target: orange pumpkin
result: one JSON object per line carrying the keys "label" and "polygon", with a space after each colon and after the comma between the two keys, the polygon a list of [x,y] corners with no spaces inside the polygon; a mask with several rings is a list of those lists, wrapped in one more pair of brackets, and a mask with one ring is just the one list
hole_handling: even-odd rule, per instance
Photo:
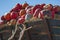
{"label": "orange pumpkin", "polygon": [[26,10],[25,9],[22,9],[21,11],[20,9],[19,16],[25,15],[26,14]]}
{"label": "orange pumpkin", "polygon": [[28,6],[30,6],[26,3],[25,3],[23,4],[22,5],[23,10],[24,9]]}
{"label": "orange pumpkin", "polygon": [[10,13],[6,13],[8,14],[4,15],[5,20],[9,21],[11,18]]}

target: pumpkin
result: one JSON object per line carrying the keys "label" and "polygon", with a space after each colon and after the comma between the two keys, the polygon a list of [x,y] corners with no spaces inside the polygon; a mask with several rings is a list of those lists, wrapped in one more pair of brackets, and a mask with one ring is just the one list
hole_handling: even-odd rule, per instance
{"label": "pumpkin", "polygon": [[41,8],[40,9],[41,6],[39,4],[37,5],[35,5],[32,10],[33,14],[35,11],[35,10],[39,8],[40,10]]}
{"label": "pumpkin", "polygon": [[30,8],[26,10],[26,13],[28,13],[32,15],[33,15],[32,8]]}
{"label": "pumpkin", "polygon": [[20,24],[24,23],[25,19],[23,18],[19,18],[17,22],[19,23],[17,24]]}
{"label": "pumpkin", "polygon": [[33,17],[37,17],[38,19],[38,15],[41,9],[36,9],[33,15]]}
{"label": "pumpkin", "polygon": [[34,6],[28,6],[24,9],[26,10],[32,8]]}
{"label": "pumpkin", "polygon": [[44,19],[44,16],[43,11],[40,11],[38,15],[38,18],[43,19]]}
{"label": "pumpkin", "polygon": [[60,11],[60,6],[56,5],[53,7],[53,11],[57,12]]}
{"label": "pumpkin", "polygon": [[46,5],[43,7],[45,9],[52,10],[53,6],[50,4]]}
{"label": "pumpkin", "polygon": [[22,9],[22,5],[18,3],[19,4],[15,4],[17,5],[9,12],[16,11],[14,12],[18,12]]}
{"label": "pumpkin", "polygon": [[17,19],[18,15],[18,13],[16,12],[11,12],[10,16],[11,14],[11,19]]}
{"label": "pumpkin", "polygon": [[54,19],[55,11],[52,11],[52,19]]}
{"label": "pumpkin", "polygon": [[4,15],[5,20],[9,21],[11,18],[10,13],[8,13]]}
{"label": "pumpkin", "polygon": [[25,15],[26,14],[26,10],[25,9],[22,9],[21,11],[20,9],[19,16]]}
{"label": "pumpkin", "polygon": [[22,4],[22,8],[24,9],[28,6],[30,5],[25,2],[26,3]]}
{"label": "pumpkin", "polygon": [[43,8],[46,4],[41,4],[40,7],[42,10]]}

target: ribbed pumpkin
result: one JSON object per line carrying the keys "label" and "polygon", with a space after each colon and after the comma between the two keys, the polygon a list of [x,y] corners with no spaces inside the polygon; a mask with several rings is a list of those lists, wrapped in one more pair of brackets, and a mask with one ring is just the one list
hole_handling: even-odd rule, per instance
{"label": "ribbed pumpkin", "polygon": [[33,15],[33,17],[37,17],[38,19],[38,15],[41,9],[37,8],[39,9],[36,9]]}
{"label": "ribbed pumpkin", "polygon": [[17,19],[18,15],[18,13],[16,12],[11,12],[10,16],[11,14],[11,19]]}
{"label": "ribbed pumpkin", "polygon": [[25,2],[26,3],[22,4],[22,8],[25,9],[28,5],[29,7],[29,4]]}
{"label": "ribbed pumpkin", "polygon": [[34,6],[28,6],[24,9],[26,10],[32,8]]}
{"label": "ribbed pumpkin", "polygon": [[53,6],[50,4],[46,5],[45,4],[44,9],[52,10]]}
{"label": "ribbed pumpkin", "polygon": [[43,9],[43,8],[46,4],[44,4],[44,3],[40,5],[40,8]]}
{"label": "ribbed pumpkin", "polygon": [[23,18],[19,18],[17,22],[19,23],[17,24],[20,24],[24,23],[25,19]]}
{"label": "ribbed pumpkin", "polygon": [[10,13],[8,13],[4,15],[5,20],[9,21],[11,18]]}
{"label": "ribbed pumpkin", "polygon": [[41,9],[40,6],[41,8],[40,4],[36,5],[35,5],[32,10],[33,14],[35,11],[35,10],[39,8],[40,9]]}
{"label": "ribbed pumpkin", "polygon": [[15,7],[9,12],[13,12],[12,11],[18,12],[22,9],[22,5],[18,3],[17,3]]}
{"label": "ribbed pumpkin", "polygon": [[19,16],[25,15],[26,14],[26,10],[25,9],[22,9],[21,11],[20,9]]}
{"label": "ribbed pumpkin", "polygon": [[56,5],[53,7],[53,11],[57,12],[58,10],[58,5]]}

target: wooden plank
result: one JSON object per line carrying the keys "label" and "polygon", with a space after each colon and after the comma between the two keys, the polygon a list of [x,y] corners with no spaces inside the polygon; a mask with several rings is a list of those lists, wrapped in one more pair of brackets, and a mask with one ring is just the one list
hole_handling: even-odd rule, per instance
{"label": "wooden plank", "polygon": [[60,40],[60,35],[54,34],[52,34],[53,40]]}
{"label": "wooden plank", "polygon": [[60,26],[51,26],[51,28],[60,28]]}
{"label": "wooden plank", "polygon": [[60,34],[60,28],[51,28],[51,33],[54,34]]}
{"label": "wooden plank", "polygon": [[[46,20],[42,21],[39,20],[38,21],[34,21],[34,22],[27,22],[25,23],[27,25],[28,28],[29,26],[33,26],[33,30],[30,31],[31,34],[31,31],[33,32],[36,31],[36,33],[34,33],[36,36],[33,35],[35,37],[37,36],[38,38],[40,40],[40,38],[41,36],[40,35],[44,33],[41,33],[39,36],[37,36],[40,32],[46,32],[48,34],[45,36],[48,37],[48,38],[46,38],[46,40],[51,40],[51,35],[50,35],[50,32],[49,33],[48,24],[46,23]],[[44,24],[44,26],[42,24]],[[32,35],[31,38],[32,38]],[[36,25],[38,25],[36,26]],[[35,26],[34,26],[35,25]],[[41,25],[42,25],[42,26]],[[43,26],[43,27],[42,26]],[[39,30],[38,30],[39,29]],[[34,30],[34,31],[33,31]],[[38,34],[37,34],[38,33]],[[29,37],[29,36],[28,36]],[[43,37],[43,36],[42,36]],[[41,38],[42,39],[42,38]],[[45,38],[44,38],[45,39]],[[48,39],[49,38],[49,39]]]}
{"label": "wooden plank", "polygon": [[45,18],[43,22],[44,24],[44,25],[48,34],[49,40],[52,40],[50,32],[48,22],[47,24],[48,20],[46,19]]}
{"label": "wooden plank", "polygon": [[3,36],[1,32],[0,35],[0,40],[3,40]]}
{"label": "wooden plank", "polygon": [[49,25],[50,26],[60,26],[60,20],[56,20],[48,19]]}

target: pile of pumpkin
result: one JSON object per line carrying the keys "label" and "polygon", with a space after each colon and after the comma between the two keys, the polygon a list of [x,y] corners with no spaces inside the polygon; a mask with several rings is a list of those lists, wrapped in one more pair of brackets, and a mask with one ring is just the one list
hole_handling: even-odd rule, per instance
{"label": "pile of pumpkin", "polygon": [[54,14],[57,14],[55,13],[60,12],[60,6],[56,5],[53,6],[52,4],[38,4],[34,6],[29,5],[28,3],[21,4],[17,3],[19,4],[15,4],[17,5],[10,11],[1,17],[1,20],[4,21],[0,23],[2,24],[7,23],[9,25],[15,25],[17,21],[19,25],[20,24],[24,23],[27,19],[27,21],[39,19],[44,19],[45,16],[45,18],[50,17],[52,19],[54,19]]}

